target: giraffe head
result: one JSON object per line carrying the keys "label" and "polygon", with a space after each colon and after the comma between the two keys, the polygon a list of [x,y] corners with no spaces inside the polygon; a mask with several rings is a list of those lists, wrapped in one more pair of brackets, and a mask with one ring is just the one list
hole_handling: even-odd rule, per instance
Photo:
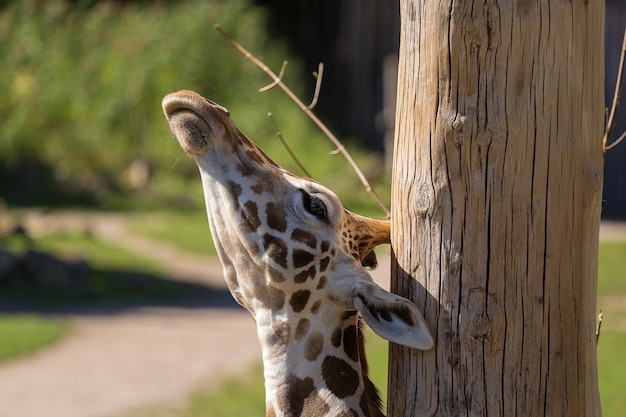
{"label": "giraffe head", "polygon": [[[373,282],[365,267],[375,266],[374,247],[389,242],[390,222],[360,216],[344,208],[335,194],[313,180],[296,176],[281,168],[238,130],[226,109],[190,91],[180,91],[164,97],[163,108],[171,129],[185,152],[194,158],[200,170],[210,228],[224,271],[226,282],[233,296],[255,319],[264,354],[266,388],[284,399],[281,404],[268,405],[268,409],[283,415],[303,414],[304,403],[294,405],[286,380],[300,381],[298,393],[311,385],[301,381],[325,381],[321,384],[332,393],[336,387],[342,393],[332,398],[347,398],[367,389],[367,382],[362,380],[345,392],[344,382],[333,381],[325,366],[337,369],[343,366],[323,355],[328,349],[339,348],[344,352],[332,354],[333,358],[344,361],[343,356],[359,360],[360,350],[348,346],[363,344],[356,323],[356,311],[378,335],[393,342],[420,349],[431,349],[433,340],[422,316],[414,304],[402,297],[389,293]],[[316,377],[305,370],[317,366],[321,369]],[[320,401],[327,405],[335,400],[325,397]],[[285,360],[296,371],[286,370]]]}

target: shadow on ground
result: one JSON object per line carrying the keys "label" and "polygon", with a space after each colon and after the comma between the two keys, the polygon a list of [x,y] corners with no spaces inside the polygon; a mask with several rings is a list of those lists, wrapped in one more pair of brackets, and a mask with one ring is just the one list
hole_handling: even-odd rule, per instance
{"label": "shadow on ground", "polygon": [[77,314],[122,314],[130,310],[149,307],[169,307],[191,309],[241,309],[227,289],[183,281],[160,275],[136,271],[108,269],[94,269],[78,282],[34,282],[19,276],[0,281],[0,313]]}

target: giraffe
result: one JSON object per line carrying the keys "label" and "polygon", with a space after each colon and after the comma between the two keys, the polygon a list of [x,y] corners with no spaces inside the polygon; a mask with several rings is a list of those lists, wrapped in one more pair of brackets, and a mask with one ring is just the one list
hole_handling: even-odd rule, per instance
{"label": "giraffe", "polygon": [[421,314],[414,304],[381,288],[372,279],[366,269],[377,264],[373,250],[378,244],[389,243],[390,221],[371,219],[346,210],[334,193],[313,180],[296,176],[278,166],[238,129],[225,108],[191,91],[183,90],[165,96],[162,106],[172,132],[185,152],[193,158],[199,167],[210,228],[223,269],[226,283],[232,295],[254,318],[262,351],[266,396],[266,416],[272,416],[352,416],[371,417],[384,416],[378,391],[369,378],[361,324],[363,320],[379,335],[393,342],[424,350],[432,349],[434,341]]}

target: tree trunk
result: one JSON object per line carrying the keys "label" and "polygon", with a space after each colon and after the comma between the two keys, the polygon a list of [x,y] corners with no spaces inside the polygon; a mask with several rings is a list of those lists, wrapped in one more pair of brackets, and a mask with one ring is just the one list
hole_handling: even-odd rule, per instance
{"label": "tree trunk", "polygon": [[446,0],[442,1],[400,0],[402,21],[393,177],[392,248],[397,262],[392,269],[392,290],[417,302],[437,338],[435,350],[423,353],[393,344],[390,354],[389,416],[597,416],[601,415],[597,380],[595,330],[598,237],[602,190],[603,74],[604,1],[600,0]]}

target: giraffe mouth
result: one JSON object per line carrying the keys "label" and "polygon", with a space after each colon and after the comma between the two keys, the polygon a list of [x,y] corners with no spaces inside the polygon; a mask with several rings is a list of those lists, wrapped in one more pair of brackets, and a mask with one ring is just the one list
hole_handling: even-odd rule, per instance
{"label": "giraffe mouth", "polygon": [[206,154],[210,149],[215,139],[222,137],[225,133],[225,119],[229,119],[228,111],[223,107],[211,102],[198,94],[187,90],[182,90],[165,96],[162,102],[162,107],[171,129],[183,150],[191,156],[200,156]]}

